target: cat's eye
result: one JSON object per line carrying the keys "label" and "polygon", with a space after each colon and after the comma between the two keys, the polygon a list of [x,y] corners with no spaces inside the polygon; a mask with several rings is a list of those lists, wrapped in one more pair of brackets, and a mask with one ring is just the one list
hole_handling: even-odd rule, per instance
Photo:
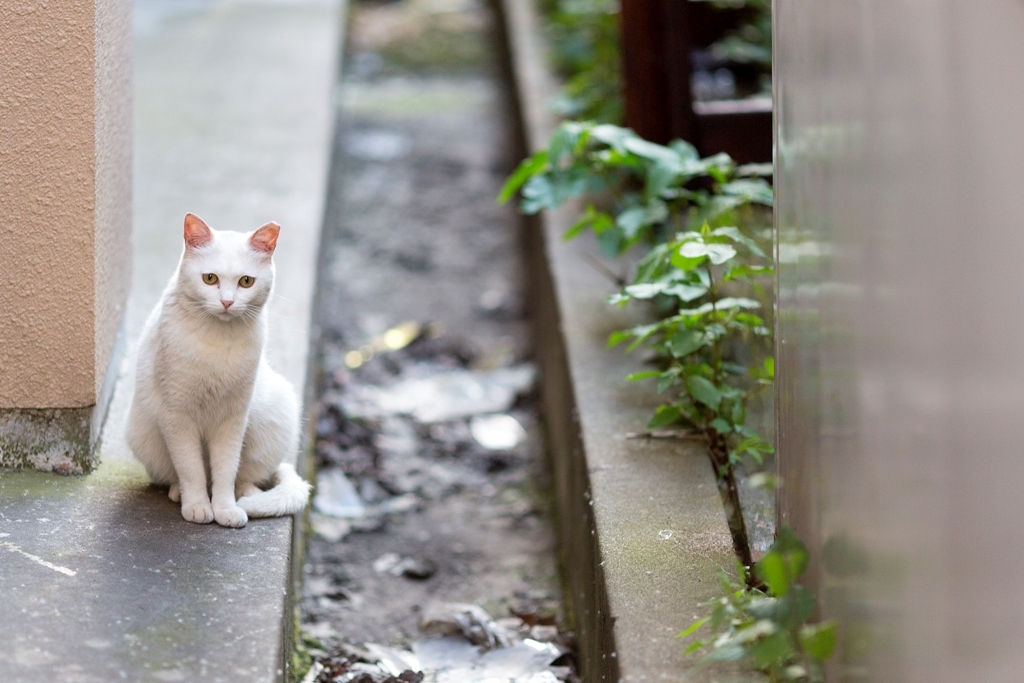
{"label": "cat's eye", "polygon": [[213,273],[205,273],[201,276],[203,280],[206,284],[211,285],[217,284],[218,280],[218,276]]}
{"label": "cat's eye", "polygon": [[255,278],[251,276],[246,275],[241,277],[239,281],[239,285],[243,288],[248,288],[252,286],[255,282]]}

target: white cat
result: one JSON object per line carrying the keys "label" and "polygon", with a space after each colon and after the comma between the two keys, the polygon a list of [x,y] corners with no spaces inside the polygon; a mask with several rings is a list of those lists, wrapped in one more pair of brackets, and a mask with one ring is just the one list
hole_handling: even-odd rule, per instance
{"label": "white cat", "polygon": [[284,516],[301,510],[307,502],[310,486],[297,475],[294,466],[299,440],[299,402],[289,382],[270,368],[263,354],[267,323],[264,309],[272,291],[275,272],[272,257],[281,227],[271,222],[248,234],[212,230],[196,215],[187,214],[184,223],[184,249],[179,265],[144,327],[138,352],[136,386],[128,419],[127,440],[136,458],[143,463],[152,482],[170,486],[170,499],[181,504],[182,517],[191,522],[243,527],[250,517]]}

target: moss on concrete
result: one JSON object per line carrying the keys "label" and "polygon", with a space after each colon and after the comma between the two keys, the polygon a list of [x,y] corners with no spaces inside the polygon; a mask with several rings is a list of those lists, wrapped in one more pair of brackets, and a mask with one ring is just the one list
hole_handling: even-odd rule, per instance
{"label": "moss on concrete", "polygon": [[98,462],[91,436],[91,421],[95,410],[91,407],[64,409],[8,409],[0,411],[0,468],[19,470],[27,469],[44,471],[67,475],[88,473],[94,469]]}
{"label": "moss on concrete", "polygon": [[38,500],[74,497],[79,499],[109,496],[111,491],[122,492],[129,489],[141,494],[148,491],[150,484],[143,468],[138,462],[125,460],[110,460],[96,467],[88,476],[54,477],[51,472],[35,471],[26,469],[5,473],[0,481],[0,496],[20,495]]}

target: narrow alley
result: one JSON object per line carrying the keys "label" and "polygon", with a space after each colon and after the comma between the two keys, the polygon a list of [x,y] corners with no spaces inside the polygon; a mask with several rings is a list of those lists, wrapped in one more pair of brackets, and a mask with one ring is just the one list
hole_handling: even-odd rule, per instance
{"label": "narrow alley", "polygon": [[[400,680],[402,656],[416,655],[426,674],[466,682],[497,673],[473,648],[458,647],[460,637],[487,648],[526,641],[528,665],[500,671],[517,681],[572,679],[572,636],[556,627],[564,624],[546,487],[545,462],[537,412],[517,218],[514,209],[495,203],[501,184],[514,165],[512,106],[499,69],[494,16],[484,3],[443,0],[403,0],[353,4],[337,102],[338,117],[321,259],[317,322],[320,332],[316,465],[319,471],[305,566],[302,626],[316,663],[307,680]],[[441,662],[420,640],[457,632]],[[381,648],[392,648],[393,671],[381,662]]]}

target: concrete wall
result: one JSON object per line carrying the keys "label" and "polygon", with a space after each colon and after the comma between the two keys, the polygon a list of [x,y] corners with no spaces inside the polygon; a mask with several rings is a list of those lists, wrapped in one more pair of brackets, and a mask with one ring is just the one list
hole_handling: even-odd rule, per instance
{"label": "concrete wall", "polygon": [[[0,412],[0,465],[17,465],[40,455],[32,436],[54,428],[53,420],[74,422],[73,433],[80,434],[81,421],[98,422],[103,415],[92,416],[112,378],[107,368],[114,352],[130,279],[131,171],[131,0],[64,1],[6,0],[0,4],[0,196],[4,233],[0,243]],[[37,412],[41,409],[72,409],[73,413]],[[69,445],[63,450],[81,455],[81,447]],[[88,431],[93,438],[98,431],[94,424]],[[42,461],[61,457],[54,452]]]}
{"label": "concrete wall", "polygon": [[779,467],[786,481],[781,491],[782,516],[813,546],[816,560],[810,576],[822,595],[822,613],[842,621],[841,651],[830,672],[832,681],[995,682],[1021,680],[1024,587],[1018,576],[1024,555],[1024,460],[1020,425],[1024,422],[1024,312],[1021,269],[1024,240],[1021,185],[1024,174],[1024,4],[1017,0],[835,0],[775,0],[779,305]]}

